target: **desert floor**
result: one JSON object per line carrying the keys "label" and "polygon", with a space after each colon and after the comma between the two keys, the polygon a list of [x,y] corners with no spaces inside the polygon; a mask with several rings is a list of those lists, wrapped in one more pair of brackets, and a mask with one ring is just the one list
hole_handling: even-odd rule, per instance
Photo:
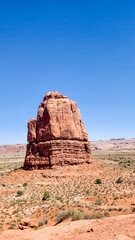
{"label": "desert floor", "polygon": [[[21,240],[36,239],[87,239],[135,239],[135,139],[127,140],[121,139],[119,140],[91,142],[92,152],[92,156],[91,163],[74,166],[70,166],[56,167],[52,169],[28,171],[24,171],[21,167],[23,165],[25,154],[25,146],[20,146],[0,147],[0,158],[0,239],[17,239]],[[27,226],[22,220],[27,218],[33,220],[34,224]],[[17,230],[20,228],[25,230]]]}

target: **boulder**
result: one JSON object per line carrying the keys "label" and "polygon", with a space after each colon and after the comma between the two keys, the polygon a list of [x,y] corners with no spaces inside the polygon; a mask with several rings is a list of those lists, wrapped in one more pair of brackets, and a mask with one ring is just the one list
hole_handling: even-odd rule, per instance
{"label": "boulder", "polygon": [[24,218],[26,219],[22,219],[20,222],[19,227],[18,225],[19,229],[24,230],[25,229],[38,227],[38,220],[36,219]]}

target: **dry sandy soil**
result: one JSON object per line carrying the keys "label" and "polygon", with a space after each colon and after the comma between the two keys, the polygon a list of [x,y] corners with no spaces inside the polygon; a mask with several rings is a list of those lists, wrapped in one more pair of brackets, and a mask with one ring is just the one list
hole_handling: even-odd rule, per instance
{"label": "dry sandy soil", "polygon": [[25,231],[17,230],[12,230],[3,232],[0,236],[2,240],[6,240],[4,239],[11,240],[9,239],[20,240],[38,240],[36,239],[45,240],[99,240],[128,240],[135,239],[135,214],[131,214],[133,215],[120,216],[108,218],[106,218],[98,220],[81,220],[73,222],[66,223],[62,223],[58,225],[53,227],[51,226],[45,227],[37,231],[31,230],[23,230]]}
{"label": "dry sandy soil", "polygon": [[[119,140],[92,142],[92,157],[91,164],[84,164],[76,166],[67,166],[44,170],[25,171],[20,168],[23,164],[25,153],[25,145],[14,145],[5,147],[1,145],[0,152],[0,221],[0,239],[17,239],[21,240],[50,239],[52,240],[57,239],[110,239],[120,239],[122,240],[135,239],[135,139],[127,140],[121,139]],[[35,221],[37,225],[25,226],[19,224],[23,219],[28,219]],[[27,230],[19,230],[19,225]],[[44,193],[46,194],[43,201]]]}

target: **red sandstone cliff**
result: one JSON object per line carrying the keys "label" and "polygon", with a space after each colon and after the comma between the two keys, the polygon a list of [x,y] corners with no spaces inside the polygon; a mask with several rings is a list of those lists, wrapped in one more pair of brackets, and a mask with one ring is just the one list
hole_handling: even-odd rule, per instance
{"label": "red sandstone cliff", "polygon": [[29,143],[27,146],[26,156],[24,166],[25,169],[43,169],[47,167],[52,167],[53,165],[74,164],[79,164],[85,162],[89,162],[91,154],[90,144],[88,140],[88,136],[85,130],[84,125],[81,119],[81,115],[76,103],[66,97],[58,92],[50,92],[46,94],[38,109],[37,119],[31,119],[28,123],[28,135],[27,139]]}

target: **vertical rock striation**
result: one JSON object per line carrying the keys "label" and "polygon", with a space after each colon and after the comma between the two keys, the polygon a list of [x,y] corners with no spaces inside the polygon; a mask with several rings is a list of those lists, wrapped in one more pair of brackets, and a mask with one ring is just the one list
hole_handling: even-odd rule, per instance
{"label": "vertical rock striation", "polygon": [[54,92],[50,92],[46,94],[38,109],[37,119],[31,119],[28,123],[28,134],[27,139],[29,143],[27,145],[26,155],[24,165],[24,169],[42,169],[51,167],[55,165],[61,165],[68,164],[72,165],[74,164],[89,163],[91,157],[91,153],[90,144],[88,140],[88,136],[85,130],[84,125],[81,119],[81,115],[76,103],[69,99],[65,96],[56,91]]}

